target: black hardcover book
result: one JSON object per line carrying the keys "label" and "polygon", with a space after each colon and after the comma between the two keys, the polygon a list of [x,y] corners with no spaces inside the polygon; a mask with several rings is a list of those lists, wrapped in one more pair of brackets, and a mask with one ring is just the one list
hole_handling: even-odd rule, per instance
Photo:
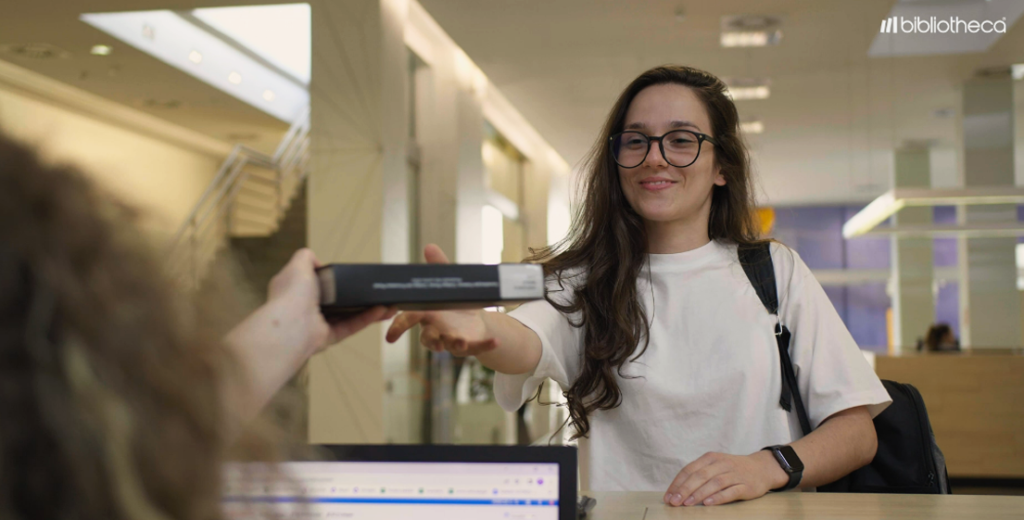
{"label": "black hardcover book", "polygon": [[478,308],[522,303],[543,298],[545,291],[542,266],[529,264],[470,265],[462,264],[330,264],[317,270],[321,289],[321,310],[328,317],[345,317],[377,305],[394,306],[403,310],[420,310]]}

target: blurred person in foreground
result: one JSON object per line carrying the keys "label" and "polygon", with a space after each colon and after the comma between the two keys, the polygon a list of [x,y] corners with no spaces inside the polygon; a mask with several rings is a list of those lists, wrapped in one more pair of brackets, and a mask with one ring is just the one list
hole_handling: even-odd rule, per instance
{"label": "blurred person in foreground", "polygon": [[[157,253],[137,227],[142,214],[101,190],[72,167],[44,165],[33,151],[0,135],[0,519],[220,519],[221,469],[234,443],[270,398],[313,354],[392,313],[377,307],[341,323],[328,324],[319,312],[314,254],[301,249],[270,283],[267,301],[223,338],[216,318],[224,314],[215,301],[191,302],[172,288]],[[249,439],[249,446],[269,458],[278,447],[268,439]]]}

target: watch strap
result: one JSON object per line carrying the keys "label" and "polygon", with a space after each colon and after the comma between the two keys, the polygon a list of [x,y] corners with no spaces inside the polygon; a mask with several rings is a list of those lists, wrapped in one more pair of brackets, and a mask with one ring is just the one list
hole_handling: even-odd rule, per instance
{"label": "watch strap", "polygon": [[778,492],[787,491],[797,487],[802,479],[802,471],[795,471],[787,470],[779,459],[784,458],[781,453],[780,446],[772,446],[762,449],[770,451],[775,459],[787,474],[789,478],[787,484],[782,487],[769,490],[772,492]]}

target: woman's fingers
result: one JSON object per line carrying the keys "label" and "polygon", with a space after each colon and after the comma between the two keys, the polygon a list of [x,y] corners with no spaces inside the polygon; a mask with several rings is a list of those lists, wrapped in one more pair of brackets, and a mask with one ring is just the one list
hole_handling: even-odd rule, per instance
{"label": "woman's fingers", "polygon": [[405,332],[417,324],[423,321],[428,313],[411,311],[409,312],[403,312],[397,315],[388,330],[386,336],[386,341],[393,343],[399,339]]}
{"label": "woman's fingers", "polygon": [[450,263],[447,257],[440,247],[434,244],[428,244],[424,249],[424,256],[427,263],[434,264],[446,264]]}
{"label": "woman's fingers", "polygon": [[436,327],[426,326],[422,328],[420,336],[420,342],[422,345],[435,352],[440,352],[444,348],[440,341],[440,334]]}

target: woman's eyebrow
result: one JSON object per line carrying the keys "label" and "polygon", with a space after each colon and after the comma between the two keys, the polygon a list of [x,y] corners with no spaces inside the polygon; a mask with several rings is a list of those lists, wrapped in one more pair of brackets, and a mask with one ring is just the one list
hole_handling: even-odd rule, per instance
{"label": "woman's eyebrow", "polygon": [[[699,131],[700,127],[692,122],[680,120],[674,120],[669,123],[670,128],[674,129],[686,127],[690,127]],[[630,130],[646,130],[648,127],[644,122],[634,122],[625,126],[625,129]]]}
{"label": "woman's eyebrow", "polygon": [[675,120],[670,122],[670,128],[675,128],[690,127],[700,131],[700,126],[688,121]]}

